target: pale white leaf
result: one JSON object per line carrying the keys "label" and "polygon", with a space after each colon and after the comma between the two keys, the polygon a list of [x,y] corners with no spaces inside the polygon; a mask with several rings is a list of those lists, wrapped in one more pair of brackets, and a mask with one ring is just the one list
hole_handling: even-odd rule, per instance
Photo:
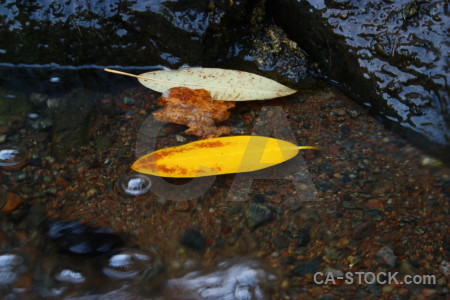
{"label": "pale white leaf", "polygon": [[144,86],[161,93],[173,87],[186,87],[192,89],[203,89],[208,90],[214,100],[238,101],[270,99],[289,95],[297,92],[273,80],[254,74],[242,71],[214,68],[182,68],[177,70],[161,70],[149,72],[137,75],[106,69],[105,70],[111,72],[136,77]]}

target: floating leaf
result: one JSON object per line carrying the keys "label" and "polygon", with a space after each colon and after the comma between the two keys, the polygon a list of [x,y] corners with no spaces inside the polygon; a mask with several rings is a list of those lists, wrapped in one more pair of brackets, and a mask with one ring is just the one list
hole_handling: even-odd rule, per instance
{"label": "floating leaf", "polygon": [[254,74],[242,71],[213,68],[182,68],[177,70],[161,70],[149,72],[137,75],[109,69],[105,69],[105,71],[138,78],[141,84],[151,89],[162,93],[171,88],[176,87],[186,87],[192,89],[204,89],[210,92],[213,100],[237,101],[270,99],[289,95],[295,93],[296,91],[270,79]]}
{"label": "floating leaf", "polygon": [[180,146],[161,149],[151,153],[147,154],[140,158],[132,165],[132,169],[142,173],[164,177],[186,177],[188,178],[255,171],[275,165],[286,161],[296,156],[301,149],[307,149],[320,150],[320,148],[311,146],[298,146],[292,143],[274,138],[259,136],[232,136],[196,141]]}

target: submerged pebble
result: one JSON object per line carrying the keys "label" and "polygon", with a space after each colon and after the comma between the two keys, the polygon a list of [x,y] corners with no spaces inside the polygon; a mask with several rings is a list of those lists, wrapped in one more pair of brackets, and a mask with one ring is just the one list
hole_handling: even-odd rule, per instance
{"label": "submerged pebble", "polygon": [[2,146],[4,147],[0,147],[0,168],[1,168],[9,170],[15,170],[19,169],[25,165],[27,161],[28,156],[28,152],[24,149],[19,147],[11,146]]}
{"label": "submerged pebble", "polygon": [[151,187],[151,183],[150,179],[146,176],[141,174],[133,174],[131,175],[126,175],[121,177],[117,182],[118,187],[120,192],[130,196],[137,196],[145,194],[149,191]]}

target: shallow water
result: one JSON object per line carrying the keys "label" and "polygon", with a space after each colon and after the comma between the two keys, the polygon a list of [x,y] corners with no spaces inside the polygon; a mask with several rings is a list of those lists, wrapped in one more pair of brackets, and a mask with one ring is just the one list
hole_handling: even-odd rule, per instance
{"label": "shallow water", "polygon": [[[318,145],[324,149],[319,153],[306,151],[284,164],[259,172],[192,180],[164,180],[153,176],[138,177],[129,167],[144,152],[197,140],[183,133],[186,127],[170,124],[158,124],[150,115],[157,109],[156,100],[159,95],[130,81],[100,82],[108,77],[97,76],[99,69],[92,71],[87,84],[78,79],[76,84],[52,70],[42,70],[43,80],[17,90],[18,84],[0,87],[0,199],[2,204],[0,230],[0,294],[7,299],[55,298],[60,299],[281,299],[358,296],[363,297],[434,294],[441,297],[448,292],[448,270],[438,267],[449,261],[448,236],[448,201],[450,194],[450,172],[439,161],[428,156],[385,129],[362,108],[330,86],[317,91],[305,91],[293,96],[275,100],[238,103],[226,125],[230,126],[234,135],[255,134],[273,136],[303,145]],[[360,286],[340,283],[321,285],[314,282],[313,273],[328,273],[397,271],[403,274],[434,274],[437,280],[435,285],[401,285],[388,289],[382,284]],[[19,149],[23,155],[12,155],[11,149]]]}

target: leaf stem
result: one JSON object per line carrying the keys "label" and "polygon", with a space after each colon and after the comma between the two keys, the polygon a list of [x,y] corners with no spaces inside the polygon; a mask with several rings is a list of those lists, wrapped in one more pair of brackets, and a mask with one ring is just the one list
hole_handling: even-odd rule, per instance
{"label": "leaf stem", "polygon": [[[105,68],[104,71],[117,74],[128,76],[145,80],[153,80],[145,77],[133,74],[116,70]],[[155,80],[153,81],[157,81],[159,80]]]}

